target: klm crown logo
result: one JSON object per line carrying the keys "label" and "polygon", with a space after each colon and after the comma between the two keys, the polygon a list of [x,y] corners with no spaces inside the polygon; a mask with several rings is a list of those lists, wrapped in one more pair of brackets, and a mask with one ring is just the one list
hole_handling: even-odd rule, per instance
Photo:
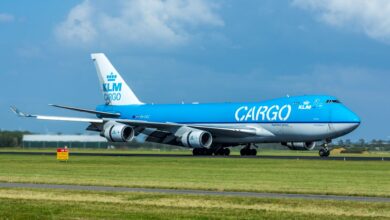
{"label": "klm crown logo", "polygon": [[111,72],[110,74],[106,76],[108,82],[112,82],[116,80],[117,76],[118,75],[115,75]]}
{"label": "klm crown logo", "polygon": [[103,88],[103,91],[106,92],[110,93],[113,92],[120,92],[122,88],[122,83],[120,82],[115,82],[117,77],[112,71],[111,73],[106,76],[107,82],[105,82],[102,84]]}

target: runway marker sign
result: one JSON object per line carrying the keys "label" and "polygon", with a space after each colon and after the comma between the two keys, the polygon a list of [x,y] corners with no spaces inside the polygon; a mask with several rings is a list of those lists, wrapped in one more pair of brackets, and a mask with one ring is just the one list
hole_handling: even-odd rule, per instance
{"label": "runway marker sign", "polygon": [[57,148],[57,160],[62,161],[67,161],[69,158],[69,152],[67,148]]}

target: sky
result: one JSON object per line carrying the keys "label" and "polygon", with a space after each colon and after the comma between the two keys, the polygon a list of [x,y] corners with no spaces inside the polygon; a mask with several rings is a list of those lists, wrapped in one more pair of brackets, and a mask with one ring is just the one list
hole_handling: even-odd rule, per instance
{"label": "sky", "polygon": [[386,0],[264,0],[260,1],[208,0],[114,0],[110,1],[96,0],[38,1],[17,0],[0,2],[0,74],[2,78],[0,90],[0,130],[27,130],[40,133],[83,133],[87,124],[79,123],[38,121],[18,118],[8,108],[13,105],[28,113],[85,117],[89,115],[53,108],[47,104],[60,104],[92,109],[103,102],[94,65],[89,57],[91,52],[104,52],[141,100],[147,103],[216,102],[260,101],[289,95],[322,94],[336,96],[347,106],[361,117],[362,123],[358,129],[343,138],[358,139],[390,139],[390,99],[390,2]]}

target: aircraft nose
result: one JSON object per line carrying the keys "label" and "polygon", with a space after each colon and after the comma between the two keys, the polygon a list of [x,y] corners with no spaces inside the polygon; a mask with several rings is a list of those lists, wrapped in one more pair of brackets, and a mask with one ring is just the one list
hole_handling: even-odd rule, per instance
{"label": "aircraft nose", "polygon": [[339,136],[347,134],[358,128],[361,122],[360,118],[353,112],[346,107],[344,106],[339,106],[339,107],[335,112],[334,110],[332,115],[334,121],[338,121],[340,123],[335,123],[333,124],[333,128],[336,134]]}
{"label": "aircraft nose", "polygon": [[360,117],[356,114],[350,110],[348,108],[347,112],[348,110],[348,125],[346,130],[349,132],[353,131],[354,130],[359,127],[359,126],[361,122]]}
{"label": "aircraft nose", "polygon": [[348,109],[349,113],[349,120],[354,123],[360,124],[361,122],[360,117],[356,114],[353,112],[349,110]]}

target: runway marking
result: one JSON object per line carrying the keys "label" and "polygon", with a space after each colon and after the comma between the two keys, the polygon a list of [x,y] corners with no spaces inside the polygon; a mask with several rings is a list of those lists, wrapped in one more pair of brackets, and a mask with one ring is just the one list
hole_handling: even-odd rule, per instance
{"label": "runway marking", "polygon": [[298,194],[276,193],[243,192],[221,191],[192,190],[169,189],[147,188],[114,187],[106,186],[92,186],[82,185],[46,184],[24,183],[0,183],[0,188],[22,188],[45,189],[52,189],[75,190],[98,191],[125,192],[133,192],[154,193],[175,194],[198,195],[225,196],[249,197],[264,198],[292,199],[301,199],[324,200],[352,201],[359,202],[390,202],[390,198],[382,197],[349,196],[329,195],[307,194]]}
{"label": "runway marking", "polygon": [[[286,156],[280,155],[268,155],[248,156],[244,156],[244,157],[236,155],[228,156],[195,156],[188,154],[141,154],[133,153],[135,154],[127,153],[88,153],[74,152],[70,152],[70,156],[111,156],[134,157],[180,157],[187,158],[191,157],[202,158],[228,158],[237,159],[241,158],[254,159],[291,159],[295,160],[299,159],[308,160],[332,160],[355,161],[390,161],[390,157],[365,157],[357,156],[352,157],[332,156],[324,158],[317,156],[298,156],[300,155],[294,156],[290,155]],[[0,154],[19,155],[55,155],[55,152],[28,152],[6,151],[0,151]]]}

